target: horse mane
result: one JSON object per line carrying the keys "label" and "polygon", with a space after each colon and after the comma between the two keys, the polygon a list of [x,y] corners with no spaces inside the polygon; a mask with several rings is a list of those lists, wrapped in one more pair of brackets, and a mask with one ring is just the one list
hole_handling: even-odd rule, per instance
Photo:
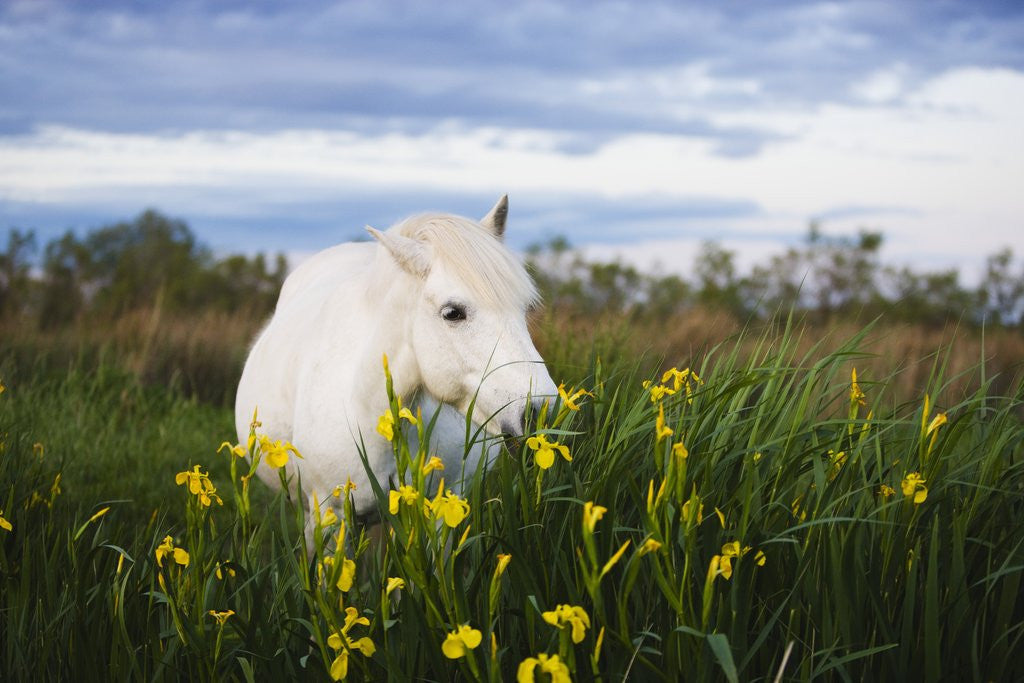
{"label": "horse mane", "polygon": [[469,219],[449,214],[420,214],[407,219],[395,226],[400,235],[430,244],[435,258],[440,260],[446,269],[461,279],[482,302],[488,305],[501,307],[509,305],[522,308],[532,307],[539,302],[539,295],[533,281],[520,259],[487,228]]}

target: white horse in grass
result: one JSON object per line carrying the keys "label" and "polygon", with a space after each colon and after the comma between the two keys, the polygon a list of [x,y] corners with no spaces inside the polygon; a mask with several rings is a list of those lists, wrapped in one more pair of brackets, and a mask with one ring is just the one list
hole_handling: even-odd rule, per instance
{"label": "white horse in grass", "polygon": [[[428,452],[442,458],[446,483],[456,488],[469,481],[490,446],[482,442],[465,449],[466,415],[491,435],[522,436],[528,400],[538,402],[558,392],[528,333],[525,312],[538,300],[534,284],[518,258],[503,243],[508,200],[504,196],[480,222],[448,214],[414,216],[384,232],[366,228],[377,242],[341,244],[323,251],[301,264],[285,281],[274,314],[251,348],[238,388],[235,413],[239,443],[246,443],[255,408],[268,438],[290,441],[304,458],[289,460],[287,474],[299,472],[308,503],[337,504],[330,491],[350,479],[357,487],[353,494],[356,512],[363,515],[375,508],[375,498],[358,451],[363,446],[371,470],[384,489],[397,470],[390,444],[375,431],[378,419],[388,408],[381,358],[387,353],[396,393],[415,412],[419,406],[426,421],[439,411]],[[261,463],[258,474],[270,487],[280,487],[278,472]]]}

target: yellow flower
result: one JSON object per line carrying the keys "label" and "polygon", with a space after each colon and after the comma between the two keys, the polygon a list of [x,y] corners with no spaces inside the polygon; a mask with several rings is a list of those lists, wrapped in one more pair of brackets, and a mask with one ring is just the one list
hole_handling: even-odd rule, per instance
{"label": "yellow flower", "polygon": [[[396,420],[393,412],[390,408],[378,418],[377,432],[390,442],[394,439],[394,429],[396,425]],[[414,425],[418,423],[418,421],[407,407],[401,407],[401,403],[399,400],[399,406],[398,419],[405,419]]]}
{"label": "yellow flower", "polygon": [[[716,554],[712,558],[709,565],[705,587],[712,582],[716,577],[722,573],[721,568],[721,563],[722,557]],[[731,565],[730,567],[730,575],[731,573]]]}
{"label": "yellow flower", "polygon": [[323,513],[321,517],[321,527],[327,527],[338,523],[339,520],[336,514],[332,508],[328,507]]}
{"label": "yellow flower", "polygon": [[162,567],[162,561],[167,555],[171,555],[175,563],[185,567],[189,566],[190,558],[188,553],[185,549],[178,547],[174,547],[172,536],[166,536],[161,545],[156,549],[155,554],[158,566]]}
{"label": "yellow flower", "polygon": [[394,426],[395,422],[393,414],[390,409],[389,409],[379,417],[376,429],[379,434],[389,441],[392,441],[394,437]]}
{"label": "yellow flower", "polygon": [[289,461],[289,453],[293,453],[297,457],[302,457],[298,451],[291,443],[278,440],[273,441],[265,435],[258,436],[261,451],[268,465],[276,469],[283,467]]}
{"label": "yellow flower", "polygon": [[497,554],[498,562],[494,574],[495,578],[500,577],[506,569],[512,558],[511,554]]}
{"label": "yellow flower", "polygon": [[885,484],[880,485],[879,494],[886,498],[893,496],[895,493],[895,489]]}
{"label": "yellow flower", "polygon": [[652,538],[648,538],[643,543],[638,550],[638,555],[642,556],[649,553],[658,551],[663,545],[662,543]]}
{"label": "yellow flower", "polygon": [[727,580],[731,578],[732,572],[732,556],[724,555],[722,556],[714,556],[719,558],[719,574],[723,576]]}
{"label": "yellow flower", "polygon": [[857,379],[857,375],[856,368],[852,368],[851,377],[850,400],[851,404],[858,404],[862,406],[866,406],[865,399],[865,395],[860,388]]}
{"label": "yellow flower", "polygon": [[521,662],[517,671],[517,683],[535,683],[535,672],[539,668],[541,673],[549,674],[551,683],[572,683],[569,670],[565,663],[561,662],[558,655],[548,655],[541,652],[536,658],[530,657]]}
{"label": "yellow flower", "polygon": [[218,453],[227,448],[229,453],[239,457],[244,457],[247,453],[246,449],[239,444],[233,445],[226,441],[225,440],[217,450]]}
{"label": "yellow flower", "polygon": [[465,655],[467,650],[475,649],[482,642],[482,634],[479,630],[474,629],[467,625],[462,625],[457,629],[447,634],[446,638],[442,645],[442,651],[445,656],[450,659],[458,659]]}
{"label": "yellow flower", "polygon": [[356,570],[356,565],[354,561],[346,557],[342,560],[342,569],[336,584],[337,588],[343,592],[348,592],[351,588],[354,581]]}
{"label": "yellow flower", "polygon": [[664,408],[663,404],[659,404],[659,410],[656,422],[656,441],[659,442],[664,438],[673,435],[673,430],[665,425],[665,421]]}
{"label": "yellow flower", "polygon": [[571,389],[567,391],[563,383],[558,386],[558,393],[562,400],[564,406],[570,410],[578,411],[581,407],[575,402],[583,396],[593,396],[593,394],[583,389],[579,389],[575,390]]}
{"label": "yellow flower", "polygon": [[644,386],[649,389],[651,402],[654,403],[658,403],[665,395],[673,395],[675,391],[663,385],[654,385],[652,386],[650,382],[646,382]]}
{"label": "yellow flower", "polygon": [[595,504],[589,501],[584,503],[583,516],[583,526],[585,531],[592,534],[597,523],[607,511],[606,507]]}
{"label": "yellow flower", "polygon": [[208,473],[201,473],[199,465],[195,465],[192,471],[184,471],[177,474],[175,480],[177,485],[187,485],[189,492],[197,496],[201,505],[208,508],[214,501],[223,506],[223,502],[216,493],[216,489],[209,477]]}
{"label": "yellow flower", "polygon": [[395,590],[400,590],[405,588],[405,580],[399,577],[388,577],[386,585],[386,596],[388,596]]}
{"label": "yellow flower", "polygon": [[365,617],[359,617],[355,607],[347,607],[345,621],[340,632],[331,634],[328,639],[328,645],[339,653],[330,666],[329,674],[333,680],[342,680],[347,676],[348,666],[348,659],[350,651],[359,651],[364,657],[371,657],[375,651],[375,645],[369,637],[362,637],[354,641],[347,634],[354,625],[369,625],[369,620]]}
{"label": "yellow flower", "polygon": [[686,459],[688,456],[688,450],[685,446],[682,441],[680,441],[672,446],[672,455],[680,459]]}
{"label": "yellow flower", "polygon": [[400,504],[410,505],[414,505],[420,496],[418,492],[412,485],[403,485],[397,490],[391,490],[389,493],[389,512],[394,515],[398,513]]}
{"label": "yellow flower", "polygon": [[925,481],[918,472],[914,472],[907,475],[902,481],[901,486],[903,494],[908,497],[913,496],[913,500],[914,504],[922,504],[926,499],[929,491],[925,485]]}
{"label": "yellow flower", "polygon": [[442,519],[447,526],[454,528],[468,516],[470,509],[468,501],[455,495],[450,489],[446,494],[442,495],[444,481],[441,480],[437,496],[427,504],[433,517]]}
{"label": "yellow flower", "polygon": [[[691,519],[691,501],[687,500],[682,506],[681,515],[683,520],[689,522]],[[702,522],[703,509],[704,507],[702,502],[698,502],[695,518],[696,524],[701,524]]]}
{"label": "yellow flower", "polygon": [[219,626],[223,626],[226,623],[227,619],[235,614],[234,610],[230,610],[219,612],[213,610],[209,610],[208,613],[209,615],[214,617]]}
{"label": "yellow flower", "polygon": [[350,478],[347,478],[346,484],[344,486],[340,485],[335,487],[332,492],[333,497],[338,498],[343,494],[347,494],[351,491],[356,490],[357,486],[352,482]]}
{"label": "yellow flower", "polygon": [[[718,565],[718,573],[722,575],[725,579],[730,579],[733,571],[732,562],[734,558],[737,559],[745,555],[751,550],[751,546],[745,546],[741,547],[739,541],[726,542],[722,547],[721,556],[714,556],[719,558]],[[763,552],[759,550],[754,557],[755,564],[762,567],[766,562],[766,558]]]}
{"label": "yellow flower", "polygon": [[568,447],[557,442],[548,442],[544,434],[538,434],[527,439],[527,446],[536,452],[535,459],[538,466],[542,469],[548,469],[553,465],[556,450],[567,461],[571,462],[572,460]]}
{"label": "yellow flower", "polygon": [[13,526],[10,521],[3,517],[3,512],[0,508],[0,529],[3,529],[9,532],[13,531]]}
{"label": "yellow flower", "polygon": [[432,456],[422,467],[422,474],[426,475],[436,470],[444,470],[444,465],[441,459],[437,456]]}
{"label": "yellow flower", "polygon": [[236,573],[234,568],[225,563],[218,562],[215,567],[215,575],[218,580],[223,580],[225,576],[235,577]]}
{"label": "yellow flower", "polygon": [[585,630],[590,627],[589,617],[582,607],[565,604],[560,604],[553,611],[542,612],[542,618],[548,623],[560,629],[570,628],[572,641],[577,644],[585,638]]}
{"label": "yellow flower", "polygon": [[759,462],[762,458],[763,456],[762,452],[758,451],[754,453],[752,457],[752,461],[755,463]]}
{"label": "yellow flower", "polygon": [[939,413],[931,421],[926,431],[926,436],[930,435],[940,427],[948,422],[947,413]]}

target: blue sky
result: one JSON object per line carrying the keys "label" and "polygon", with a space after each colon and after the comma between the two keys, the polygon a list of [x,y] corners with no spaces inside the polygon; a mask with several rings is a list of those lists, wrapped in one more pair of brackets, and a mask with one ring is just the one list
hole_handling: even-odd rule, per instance
{"label": "blue sky", "polygon": [[718,239],[750,263],[801,239],[811,219],[820,219],[826,233],[849,233],[863,226],[886,233],[885,259],[926,268],[961,266],[968,274],[1001,246],[1024,247],[1024,12],[1014,2],[451,2],[56,2],[16,0],[0,3],[0,227],[35,228],[44,239],[68,228],[85,230],[153,207],[188,221],[205,242],[222,251],[284,250],[298,257],[360,234],[364,223],[382,228],[413,212],[436,209],[481,216],[502,192],[511,195],[510,242],[519,247],[560,233],[597,256],[686,271],[701,240]]}

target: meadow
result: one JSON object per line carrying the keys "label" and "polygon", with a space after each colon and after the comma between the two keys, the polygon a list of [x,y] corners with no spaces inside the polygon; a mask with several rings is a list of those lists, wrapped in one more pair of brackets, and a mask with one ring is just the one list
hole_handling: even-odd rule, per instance
{"label": "meadow", "polygon": [[[319,540],[307,549],[302,507],[249,479],[255,461],[267,467],[295,454],[260,436],[235,444],[229,390],[252,325],[223,316],[189,328],[147,314],[120,322],[133,345],[117,346],[117,328],[106,329],[106,344],[90,344],[87,330],[68,338],[7,334],[0,365],[0,675],[5,681],[77,678],[87,680],[744,680],[1015,680],[1024,675],[1024,599],[1020,590],[1024,561],[1024,430],[1019,376],[994,370],[968,334],[948,336],[929,352],[879,351],[895,333],[871,328],[832,337],[796,324],[739,332],[715,344],[708,320],[695,324],[708,334],[668,359],[638,352],[623,329],[610,325],[586,330],[550,317],[537,321],[535,336],[565,394],[537,419],[534,437],[511,444],[462,497],[428,484],[430,453],[409,452],[400,430],[392,430],[402,481],[377,489],[381,528],[348,515],[318,519]],[[431,427],[412,423],[393,397],[391,421],[415,431]],[[379,391],[389,390],[382,366]]]}

